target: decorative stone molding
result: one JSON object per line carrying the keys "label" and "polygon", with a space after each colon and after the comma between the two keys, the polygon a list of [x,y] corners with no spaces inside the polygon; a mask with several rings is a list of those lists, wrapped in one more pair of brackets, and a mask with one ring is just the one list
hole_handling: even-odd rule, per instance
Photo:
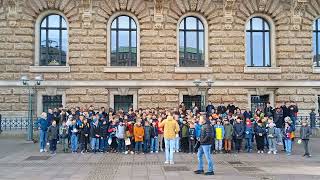
{"label": "decorative stone molding", "polygon": [[188,91],[188,95],[190,96],[194,96],[199,94],[199,88],[197,87],[190,87],[186,90]]}
{"label": "decorative stone molding", "polygon": [[35,72],[52,73],[56,72],[65,73],[70,72],[70,66],[30,66],[29,69],[30,72]]}
{"label": "decorative stone molding", "polygon": [[82,0],[82,4],[83,12],[82,17],[83,27],[86,28],[91,28],[92,14],[92,0]]}
{"label": "decorative stone molding", "polygon": [[244,67],[244,73],[251,74],[267,74],[265,73],[270,74],[280,74],[282,72],[281,67]]}
{"label": "decorative stone molding", "polygon": [[104,72],[109,73],[118,73],[116,72],[120,73],[118,72],[127,73],[136,73],[143,72],[143,71],[142,67],[115,67],[109,66],[111,67],[106,67],[104,68]]}
{"label": "decorative stone molding", "polygon": [[267,1],[268,0],[260,0],[258,6],[260,12],[264,11],[266,7]]}
{"label": "decorative stone molding", "polygon": [[190,0],[190,9],[193,11],[195,11],[197,7],[198,1],[199,0]]}
{"label": "decorative stone molding", "polygon": [[259,88],[256,88],[256,94],[259,95],[263,95],[267,94],[267,88],[263,87]]}
{"label": "decorative stone molding", "polygon": [[293,26],[293,30],[299,30],[301,29],[302,17],[303,17],[305,13],[308,0],[295,0],[293,4],[292,11],[292,15],[291,19]]}
{"label": "decorative stone molding", "polygon": [[210,67],[175,67],[175,73],[191,73],[189,74],[194,73],[212,73],[212,68]]}
{"label": "decorative stone molding", "polygon": [[232,28],[233,18],[233,11],[235,4],[236,0],[224,0],[224,24],[225,22],[224,27],[227,30],[232,30],[233,26]]}
{"label": "decorative stone molding", "polygon": [[7,0],[8,11],[7,14],[7,19],[9,22],[9,26],[11,27],[15,27],[17,23],[18,18],[19,20],[18,4],[17,0]]}
{"label": "decorative stone molding", "polygon": [[53,87],[47,87],[46,86],[45,91],[48,95],[52,95],[53,96],[57,95],[57,88]]}
{"label": "decorative stone molding", "polygon": [[128,95],[129,91],[129,88],[128,88],[120,87],[122,88],[118,88],[119,95],[123,96]]}
{"label": "decorative stone molding", "polygon": [[164,16],[163,13],[164,1],[166,0],[154,0],[154,23],[155,23],[154,25],[154,29],[163,29]]}
{"label": "decorative stone molding", "polygon": [[128,1],[127,3],[127,0],[119,0],[120,9],[122,9],[122,10],[126,9]]}
{"label": "decorative stone molding", "polygon": [[49,8],[53,8],[55,6],[56,0],[47,0],[47,3]]}

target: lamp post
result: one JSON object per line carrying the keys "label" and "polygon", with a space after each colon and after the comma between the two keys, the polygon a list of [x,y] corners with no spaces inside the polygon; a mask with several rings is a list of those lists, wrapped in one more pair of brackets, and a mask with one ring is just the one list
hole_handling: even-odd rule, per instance
{"label": "lamp post", "polygon": [[33,90],[36,90],[36,87],[41,85],[41,83],[43,80],[42,76],[40,75],[35,76],[34,80],[29,80],[28,76],[26,75],[22,75],[24,76],[21,76],[20,80],[22,83],[22,85],[27,87],[28,89],[28,122],[29,122],[28,126],[28,130],[27,139],[28,141],[32,141],[33,139],[33,117],[32,119],[33,111],[33,106],[32,97],[34,93]]}
{"label": "lamp post", "polygon": [[213,80],[209,79],[207,80],[194,80],[193,82],[195,86],[199,88],[199,90],[200,90],[202,82],[205,82],[206,84],[205,89],[204,87],[205,91],[205,93],[203,96],[203,91],[201,91],[201,104],[202,108],[201,106],[202,111],[206,109],[205,108],[207,101],[208,95],[208,91],[212,86],[214,82]]}

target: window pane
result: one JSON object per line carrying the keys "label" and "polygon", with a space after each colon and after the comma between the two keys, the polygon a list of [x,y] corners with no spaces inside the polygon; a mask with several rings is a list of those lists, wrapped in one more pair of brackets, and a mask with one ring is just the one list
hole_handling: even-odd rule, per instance
{"label": "window pane", "polygon": [[187,48],[197,48],[197,33],[195,32],[186,32],[186,40]]}
{"label": "window pane", "polygon": [[118,36],[119,40],[119,47],[121,47],[128,48],[129,46],[129,32],[127,31],[119,31],[119,38]]}
{"label": "window pane", "polygon": [[59,45],[59,30],[49,30],[48,33],[49,46],[54,47],[60,46]]}
{"label": "window pane", "polygon": [[112,53],[114,51],[116,51],[116,31],[111,31],[111,49]]}
{"label": "window pane", "polygon": [[44,18],[41,24],[41,27],[46,27],[47,18],[48,17]]}
{"label": "window pane", "polygon": [[204,36],[203,32],[199,32],[199,53],[203,53],[204,51]]}
{"label": "window pane", "polygon": [[320,28],[320,19],[317,19],[318,28],[317,26],[318,30],[317,28],[318,31]]}
{"label": "window pane", "polygon": [[251,41],[250,32],[247,32],[246,35],[246,65],[248,66],[252,66],[251,63]]}
{"label": "window pane", "polygon": [[184,21],[186,20],[183,19],[180,24],[180,25],[179,29],[182,30],[184,29]]}
{"label": "window pane", "polygon": [[60,16],[58,15],[50,15],[49,18],[49,27],[60,27]]}
{"label": "window pane", "polygon": [[124,28],[129,29],[129,17],[127,16],[119,16],[118,18],[119,24],[119,28]]}
{"label": "window pane", "polygon": [[67,28],[66,22],[64,18],[62,18],[62,26],[61,27],[63,28]]}
{"label": "window pane", "polygon": [[198,26],[199,30],[203,30],[204,28],[202,23],[199,19],[198,22]]}
{"label": "window pane", "polygon": [[316,42],[318,45],[316,48],[317,51],[315,52],[316,56],[316,63],[315,64],[316,66],[320,66],[320,54],[319,56],[320,52],[320,33],[318,33],[318,41]]}
{"label": "window pane", "polygon": [[263,66],[263,36],[261,32],[253,32],[253,66]]}
{"label": "window pane", "polygon": [[187,17],[186,20],[186,29],[190,30],[194,29],[193,30],[197,29],[197,19],[194,17]]}
{"label": "window pane", "polygon": [[249,20],[246,25],[246,30],[250,30],[250,24],[251,20]]}
{"label": "window pane", "polygon": [[184,32],[181,32],[180,30],[179,35],[179,46],[180,48],[184,48]]}
{"label": "window pane", "polygon": [[269,29],[269,24],[265,21],[264,20],[264,24],[265,28],[264,26],[265,29],[263,30],[269,30],[270,28]]}
{"label": "window pane", "polygon": [[137,37],[136,31],[132,31],[131,34],[131,47],[137,47],[136,44],[137,46],[136,37],[137,39],[136,35]]}
{"label": "window pane", "polygon": [[131,21],[131,29],[136,29],[136,23],[132,18]]}
{"label": "window pane", "polygon": [[263,22],[261,18],[252,18],[252,29],[255,30],[263,30],[262,23],[263,25]]}
{"label": "window pane", "polygon": [[118,19],[114,19],[112,23],[111,28],[116,28],[117,20]]}
{"label": "window pane", "polygon": [[265,62],[266,60],[265,65],[267,66],[271,66],[270,53],[270,36],[269,32],[266,32],[265,35]]}

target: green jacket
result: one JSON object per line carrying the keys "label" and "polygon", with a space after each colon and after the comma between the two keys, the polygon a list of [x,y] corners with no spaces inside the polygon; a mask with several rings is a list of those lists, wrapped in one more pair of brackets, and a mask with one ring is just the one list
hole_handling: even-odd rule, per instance
{"label": "green jacket", "polygon": [[181,136],[183,138],[188,137],[188,126],[186,125],[182,125]]}
{"label": "green jacket", "polygon": [[228,125],[224,125],[224,131],[225,133],[224,138],[226,139],[230,139],[228,140],[232,139],[234,129],[233,131],[233,125],[229,124]]}

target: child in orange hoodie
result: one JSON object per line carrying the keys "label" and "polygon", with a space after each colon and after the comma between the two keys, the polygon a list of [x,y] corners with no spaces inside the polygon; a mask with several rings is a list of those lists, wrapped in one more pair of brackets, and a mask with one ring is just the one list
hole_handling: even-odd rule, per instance
{"label": "child in orange hoodie", "polygon": [[[135,125],[134,130],[135,147],[135,153],[138,153],[142,152],[142,145],[144,134],[144,129],[141,125],[141,122],[137,122]],[[144,154],[143,152],[142,154]]]}

